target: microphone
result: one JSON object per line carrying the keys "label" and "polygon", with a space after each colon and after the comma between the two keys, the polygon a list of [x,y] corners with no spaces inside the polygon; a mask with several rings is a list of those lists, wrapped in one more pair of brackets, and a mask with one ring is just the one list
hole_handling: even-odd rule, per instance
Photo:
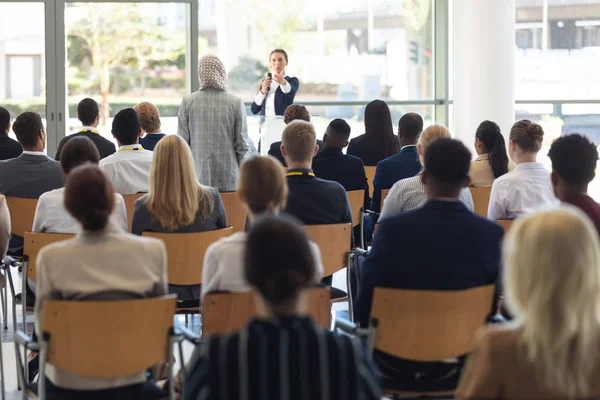
{"label": "microphone", "polygon": [[[268,72],[267,77],[268,79],[272,79],[272,73],[270,72]],[[268,94],[270,90],[270,86],[268,87],[267,88],[266,93]]]}

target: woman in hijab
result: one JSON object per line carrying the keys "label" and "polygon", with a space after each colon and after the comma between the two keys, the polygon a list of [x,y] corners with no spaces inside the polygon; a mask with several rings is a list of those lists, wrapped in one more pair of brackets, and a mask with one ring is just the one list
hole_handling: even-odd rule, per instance
{"label": "woman in hijab", "polygon": [[192,151],[196,171],[198,178],[203,185],[215,187],[221,191],[235,191],[239,172],[239,165],[249,149],[249,140],[247,134],[246,109],[241,99],[227,92],[227,75],[224,66],[218,57],[211,55],[205,55],[200,58],[198,69],[200,88],[197,92],[187,95],[183,100],[178,113],[178,133],[189,145]]}

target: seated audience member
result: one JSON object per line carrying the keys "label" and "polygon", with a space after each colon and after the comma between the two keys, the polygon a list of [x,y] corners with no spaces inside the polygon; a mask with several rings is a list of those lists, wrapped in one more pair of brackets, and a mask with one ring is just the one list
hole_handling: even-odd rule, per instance
{"label": "seated audience member", "polygon": [[11,127],[10,120],[11,120],[9,111],[1,106],[0,109],[0,160],[5,160],[15,158],[21,155],[23,150],[21,146],[17,141],[13,139],[8,136]]}
{"label": "seated audience member", "polygon": [[[226,217],[224,207],[219,193],[216,189],[199,184],[196,176],[194,164],[190,148],[181,137],[172,135],[167,137],[160,141],[155,149],[150,175],[149,192],[136,201],[132,221],[132,234],[141,235],[144,231],[168,233],[186,233],[210,231],[226,227]],[[200,299],[200,285],[189,286],[169,285],[169,293],[177,293],[179,301],[196,300]]]}
{"label": "seated audience member", "polygon": [[[238,183],[237,194],[248,214],[250,226],[262,215],[278,215],[285,206],[287,200],[288,188],[285,176],[278,162],[273,157],[257,156],[252,156],[243,162],[240,168],[240,178]],[[244,277],[244,268],[243,255],[247,239],[247,232],[237,232],[212,244],[206,252],[203,265],[202,296],[214,291],[244,292],[252,289]],[[314,283],[318,283],[324,273],[319,249],[317,245],[311,242],[311,249],[314,255],[315,271]]]}
{"label": "seated audience member", "polygon": [[417,175],[422,169],[417,149],[417,145],[420,135],[423,130],[423,119],[419,114],[413,113],[407,113],[400,118],[399,123],[399,127],[398,134],[400,146],[400,152],[381,161],[377,164],[376,173],[373,180],[374,191],[373,198],[370,209],[379,212],[381,207],[381,191],[384,189],[390,189],[397,181]]}
{"label": "seated audience member", "polygon": [[[309,112],[305,106],[297,104],[292,104],[286,108],[283,117],[286,125],[295,120],[301,120],[309,122],[311,121],[311,117]],[[280,161],[282,165],[287,166],[284,158],[281,152],[281,141],[278,141],[271,144],[269,149],[268,154],[276,158]],[[323,146],[323,142],[317,139],[317,144],[320,151]]]}
{"label": "seated audience member", "polygon": [[[2,195],[0,195],[0,260],[4,258],[8,249],[9,239],[10,241],[11,225],[10,214],[7,206],[5,197]],[[4,274],[0,274],[0,287],[5,287],[6,282]]]}
{"label": "seated audience member", "polygon": [[477,399],[594,399],[600,397],[600,358],[597,353],[600,346],[600,324],[598,318],[600,314],[600,245],[596,229],[579,209],[569,206],[561,209],[541,211],[524,217],[514,224],[509,233],[504,248],[506,304],[517,317],[514,324],[482,328],[473,351],[467,361],[458,389],[457,398],[466,400]]}
{"label": "seated audience member", "polygon": [[136,105],[133,109],[137,112],[140,119],[142,129],[146,133],[144,137],[140,138],[139,141],[143,148],[147,150],[153,151],[158,142],[167,135],[161,132],[161,123],[159,110],[152,104],[148,102],[143,102]]}
{"label": "seated audience member", "polygon": [[594,179],[597,162],[599,157],[596,145],[586,137],[578,134],[570,134],[561,137],[554,141],[548,154],[552,162],[552,169],[551,180],[556,197],[561,201],[576,206],[580,209],[591,219],[600,235],[600,205],[588,195],[588,185]]}
{"label": "seated audience member", "polygon": [[[65,187],[43,193],[38,200],[32,232],[63,233],[80,233],[81,226],[64,207]],[[100,157],[98,150],[92,141],[84,136],[71,138],[63,148],[60,159],[60,164],[65,177],[76,167],[83,164],[90,163],[96,165],[99,163]],[[114,213],[109,217],[116,226],[127,232],[127,216],[125,204],[123,197],[119,194],[115,194],[115,202]]]}
{"label": "seated audience member", "polygon": [[100,134],[97,128],[100,120],[99,108],[97,102],[90,98],[86,98],[79,103],[77,109],[77,117],[83,126],[77,132],[65,137],[60,141],[55,158],[59,162],[63,147],[73,138],[78,137],[87,137],[94,143],[98,150],[101,158],[102,159],[116,152],[114,143],[100,135]]}
{"label": "seated audience member", "polygon": [[[422,173],[413,177],[400,180],[393,185],[384,202],[379,219],[380,220],[398,212],[412,210],[420,208],[428,201],[425,184],[423,183]],[[429,146],[437,140],[443,138],[452,138],[449,132],[445,127],[438,125],[431,125],[421,134],[417,148],[422,165],[424,161],[424,156]],[[468,210],[473,211],[474,207],[472,196],[468,188],[461,188],[459,195],[459,200],[466,206]]]}
{"label": "seated audience member", "polygon": [[[159,240],[126,234],[109,221],[115,205],[114,190],[110,181],[98,166],[87,164],[76,168],[69,173],[66,183],[64,199],[65,208],[81,225],[81,232],[74,238],[46,246],[39,253],[37,260],[37,295],[35,307],[35,327],[38,338],[42,333],[44,305],[46,300],[54,298],[73,299],[73,300],[99,298],[102,293],[126,293],[135,298],[160,296],[167,293],[167,258],[164,244]],[[162,398],[155,387],[146,381],[145,370],[131,376],[115,378],[93,378],[74,375],[51,365],[46,365],[47,399],[155,399]]]}
{"label": "seated audience member", "polygon": [[538,208],[556,207],[559,203],[553,192],[550,176],[550,172],[545,169],[542,163],[537,162],[537,154],[541,148],[544,134],[542,127],[535,123],[528,120],[522,120],[515,123],[511,129],[509,140],[509,155],[516,165],[514,170],[501,176],[493,182],[488,209],[488,218],[492,220],[513,220],[521,215],[532,211]]}
{"label": "seated audience member", "polygon": [[351,129],[347,122],[342,119],[335,119],[327,127],[323,140],[324,146],[313,159],[312,164],[312,168],[316,176],[322,179],[339,182],[347,191],[358,190],[364,190],[365,194],[364,207],[367,209],[370,203],[369,192],[369,188],[363,162],[359,158],[349,155],[345,155],[342,151],[348,144]]}
{"label": "seated audience member", "polygon": [[[0,193],[8,197],[13,197],[37,199],[44,193],[62,187],[64,182],[63,174],[59,163],[44,154],[46,136],[40,115],[32,112],[25,112],[18,116],[14,122],[13,129],[24,151],[19,157],[7,160],[0,161]],[[9,248],[10,254],[19,255],[23,247],[23,238],[13,235]]]}
{"label": "seated audience member", "polygon": [[[416,290],[454,291],[498,283],[500,267],[500,247],[504,232],[500,226],[473,213],[459,201],[460,191],[469,185],[468,173],[472,154],[460,141],[443,138],[432,143],[425,152],[423,179],[428,201],[421,209],[392,215],[382,220],[372,245],[372,250],[361,268],[361,277],[355,307],[355,317],[362,326],[368,326],[374,289],[380,287]],[[389,377],[400,379],[436,379],[447,374],[460,371],[461,362],[455,363],[420,363],[399,359],[377,351],[376,360],[383,374]],[[490,316],[494,316],[497,306],[497,298],[490,306]]]}
{"label": "seated audience member", "polygon": [[361,159],[365,166],[376,166],[378,162],[391,156],[397,153],[399,148],[398,138],[394,135],[391,114],[389,108],[385,102],[380,100],[375,100],[366,105],[364,116],[365,134],[356,137],[351,140],[347,149],[347,154],[355,156]]}
{"label": "seated audience member", "polygon": [[471,186],[476,187],[491,187],[495,179],[514,169],[514,165],[509,159],[507,155],[505,141],[499,126],[495,122],[486,120],[481,123],[477,129],[475,141],[474,145],[478,156],[471,164],[469,173],[471,180]]}
{"label": "seated audience member", "polygon": [[257,317],[250,321],[240,332],[222,336],[210,336],[197,347],[190,362],[183,392],[183,400],[207,399],[288,400],[311,399],[344,400],[349,399],[374,400],[382,397],[372,360],[362,344],[351,336],[339,335],[318,327],[303,312],[305,291],[313,286],[316,266],[306,235],[296,224],[272,216],[257,220],[248,234],[246,242],[244,277],[256,292]]}
{"label": "seated audience member", "polygon": [[138,142],[142,132],[139,117],[135,110],[131,108],[120,110],[115,116],[112,125],[112,130],[113,136],[117,139],[119,146],[119,150],[114,154],[100,161],[100,165],[111,181],[117,193],[124,194],[133,194],[143,192],[148,192],[150,169],[152,161],[152,152],[144,149]]}

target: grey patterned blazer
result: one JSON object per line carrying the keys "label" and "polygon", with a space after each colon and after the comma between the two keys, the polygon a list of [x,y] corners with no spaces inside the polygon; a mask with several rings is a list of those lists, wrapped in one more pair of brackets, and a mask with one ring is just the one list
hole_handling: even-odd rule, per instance
{"label": "grey patterned blazer", "polygon": [[249,150],[245,107],[241,99],[224,91],[212,89],[204,89],[188,95],[183,100],[178,113],[178,133],[190,146],[192,152],[199,181],[204,185],[214,187],[221,191],[235,191],[239,172],[239,165]]}

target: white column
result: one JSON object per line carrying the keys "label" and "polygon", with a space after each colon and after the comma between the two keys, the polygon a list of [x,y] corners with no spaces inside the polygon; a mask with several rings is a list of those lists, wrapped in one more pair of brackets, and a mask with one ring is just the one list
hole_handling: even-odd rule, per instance
{"label": "white column", "polygon": [[453,111],[454,122],[453,131],[454,137],[461,140],[472,148],[476,129],[483,120],[492,120],[499,124],[506,139],[515,117],[515,73],[515,0],[455,0],[453,14],[453,98],[454,102]]}

